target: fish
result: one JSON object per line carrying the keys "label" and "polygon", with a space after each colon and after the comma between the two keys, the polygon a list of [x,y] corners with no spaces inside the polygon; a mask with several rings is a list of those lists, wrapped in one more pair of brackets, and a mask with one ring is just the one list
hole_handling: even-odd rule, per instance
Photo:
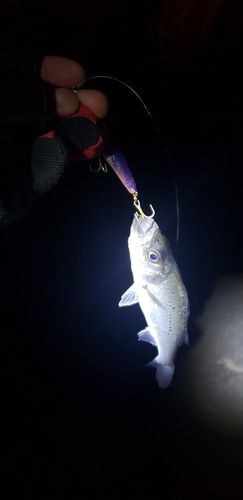
{"label": "fish", "polygon": [[184,343],[189,344],[187,325],[189,314],[189,304],[188,295],[178,267],[175,261],[168,241],[159,228],[153,217],[149,217],[136,213],[132,223],[128,242],[133,278],[134,282],[122,296],[118,307],[129,306],[138,302],[148,325],[138,333],[138,340],[148,342],[157,347],[158,354],[149,365],[156,369],[156,378],[160,388],[167,388],[170,384],[174,375],[176,354],[180,346]]}

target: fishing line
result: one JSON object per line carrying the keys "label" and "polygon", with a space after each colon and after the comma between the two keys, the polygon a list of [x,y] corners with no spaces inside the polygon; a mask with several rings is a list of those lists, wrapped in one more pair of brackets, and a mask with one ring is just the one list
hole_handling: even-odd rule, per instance
{"label": "fishing line", "polygon": [[86,83],[92,80],[99,79],[105,79],[114,81],[121,84],[130,90],[137,98],[141,103],[152,122],[156,130],[158,135],[163,142],[163,146],[168,160],[173,177],[174,186],[175,190],[176,210],[177,223],[176,232],[176,241],[179,242],[179,222],[180,224],[179,215],[179,198],[177,185],[175,173],[171,159],[167,148],[166,148],[162,134],[154,118],[146,105],[143,100],[137,92],[130,86],[126,83],[119,79],[118,78],[106,75],[96,75],[98,76],[93,76],[86,79],[81,86],[75,88],[72,90],[76,91],[83,87],[85,83]]}

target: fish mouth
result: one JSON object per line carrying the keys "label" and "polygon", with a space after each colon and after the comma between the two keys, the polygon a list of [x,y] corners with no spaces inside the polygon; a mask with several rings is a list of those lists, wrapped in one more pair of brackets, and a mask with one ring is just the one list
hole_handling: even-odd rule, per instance
{"label": "fish mouth", "polygon": [[142,240],[146,239],[147,234],[150,238],[151,236],[151,229],[152,231],[154,225],[156,224],[153,218],[148,218],[141,216],[134,215],[134,218],[132,223],[130,232],[130,236],[137,239]]}

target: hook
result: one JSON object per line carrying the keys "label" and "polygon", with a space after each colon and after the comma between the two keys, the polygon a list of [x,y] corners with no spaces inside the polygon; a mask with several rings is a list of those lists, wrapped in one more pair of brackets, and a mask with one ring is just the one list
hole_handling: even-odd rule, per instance
{"label": "hook", "polygon": [[101,170],[106,173],[108,173],[108,169],[106,164],[102,162],[101,158],[99,156],[98,161],[98,169],[94,170],[91,166],[92,165],[89,165],[91,172],[96,173],[97,173]]}
{"label": "hook", "polygon": [[153,218],[155,214],[155,211],[152,205],[150,203],[150,208],[152,213],[150,214],[152,215],[145,215],[144,211],[142,210],[140,202],[137,198],[138,193],[134,193],[133,197],[134,199],[134,205],[138,211],[138,212],[135,213],[135,216],[138,218],[140,214],[140,216],[146,218]]}

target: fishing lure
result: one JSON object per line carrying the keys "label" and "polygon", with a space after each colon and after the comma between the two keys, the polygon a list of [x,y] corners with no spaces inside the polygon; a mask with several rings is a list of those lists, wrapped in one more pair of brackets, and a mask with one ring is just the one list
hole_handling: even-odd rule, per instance
{"label": "fishing lure", "polygon": [[[101,170],[108,171],[102,161],[102,156],[105,161],[113,170],[129,193],[132,195],[134,204],[140,215],[145,215],[141,207],[141,205],[138,199],[138,190],[132,173],[128,165],[127,161],[118,144],[113,136],[103,123],[103,137],[100,137],[98,143],[80,152],[72,152],[70,155],[70,160],[91,159],[97,156],[97,151],[99,151],[99,167],[97,171]],[[81,104],[77,112],[69,118],[81,116],[86,117],[96,124],[97,118],[93,112]],[[147,217],[153,217],[154,212],[151,207],[152,215]]]}
{"label": "fishing lure", "polygon": [[[106,162],[113,170],[130,194],[132,194],[134,204],[140,215],[145,215],[138,200],[138,193],[135,181],[131,171],[124,156],[115,139],[103,123],[104,133],[104,138],[103,142],[100,146],[99,167],[95,172],[102,170],[107,172],[106,166],[102,161],[101,156],[103,156]],[[131,86],[119,79],[108,75],[98,75],[87,78],[80,86],[71,88],[76,94],[80,89],[84,87],[87,82],[100,79],[105,80],[111,80],[127,88],[140,102],[146,113],[149,117],[160,139],[162,139],[161,132],[148,108],[140,96]],[[176,183],[175,176],[170,157],[166,147],[164,144],[164,149],[173,175],[175,191],[177,227],[176,232],[176,240],[179,241],[179,208],[177,184]],[[82,105],[81,104],[77,114],[84,116],[88,113],[91,120],[96,124],[97,118],[93,113]],[[84,151],[86,158],[94,158],[97,154],[92,155],[92,147]],[[152,213],[149,217],[153,217],[153,211],[151,208]]]}

